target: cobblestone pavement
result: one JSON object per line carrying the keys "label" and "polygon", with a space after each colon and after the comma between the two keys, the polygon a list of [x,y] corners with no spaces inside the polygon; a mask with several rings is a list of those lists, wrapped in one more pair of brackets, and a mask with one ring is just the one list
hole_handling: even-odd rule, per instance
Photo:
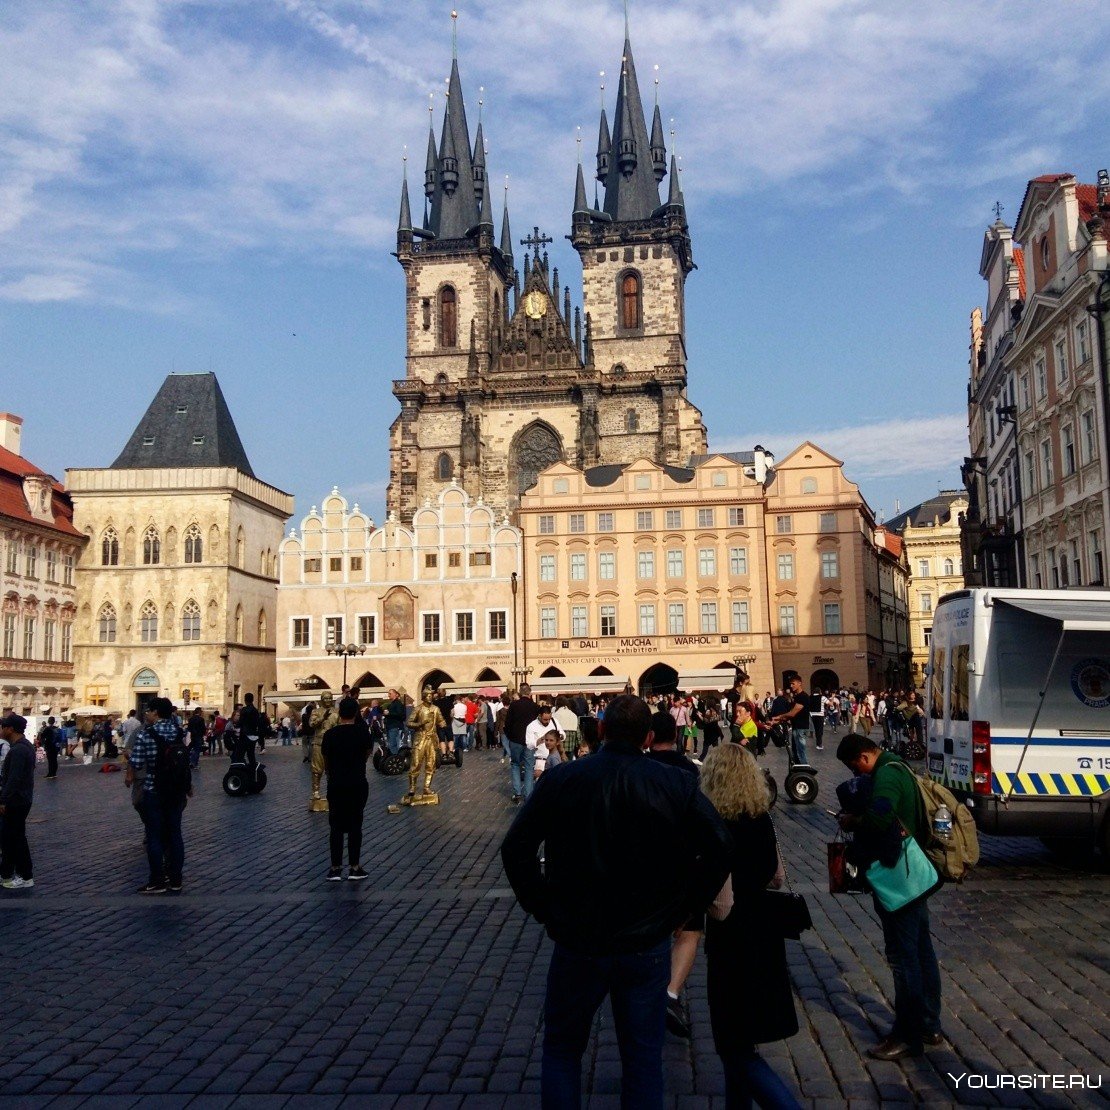
{"label": "cobblestone pavement", "polygon": [[[438,772],[442,806],[388,815],[405,781],[371,774],[364,860],[373,877],[366,884],[326,883],[326,816],[307,813],[308,775],[296,747],[266,751],[271,779],[263,796],[231,800],[219,790],[224,760],[204,760],[197,795],[187,809],[185,889],[180,897],[142,898],[133,893],[147,878],[139,825],[120,776],[65,763],[56,782],[38,780],[29,829],[37,876],[33,892],[0,892],[0,950],[5,1018],[0,1036],[0,1100],[7,1106],[372,1107],[520,1107],[538,1104],[542,995],[550,942],[514,903],[496,849],[513,814],[498,753],[472,753],[463,769]],[[985,840],[985,859],[970,882],[933,898],[933,920],[944,976],[944,1023],[953,1045],[901,1064],[872,1062],[860,1053],[886,1029],[891,985],[870,900],[827,895],[824,846],[834,827],[824,807],[840,777],[831,745],[814,757],[824,777],[817,805],[799,808],[779,800],[775,816],[794,883],[809,899],[816,927],[789,954],[802,1031],[765,1052],[808,1106],[913,1104],[1095,1105],[1092,1093],[956,1090],[945,1073],[1103,1074],[1110,1091],[1107,1001],[1110,984],[1110,876],[1092,863],[1064,866],[1033,841]],[[669,1041],[666,1051],[667,1090],[673,1107],[723,1107],[723,1075],[712,1048],[705,1001],[704,962],[700,956],[689,986],[693,1042]],[[602,1007],[584,1070],[592,1109],[619,1105],[619,1061],[608,1007]],[[781,779],[783,755],[775,751],[768,763]]]}

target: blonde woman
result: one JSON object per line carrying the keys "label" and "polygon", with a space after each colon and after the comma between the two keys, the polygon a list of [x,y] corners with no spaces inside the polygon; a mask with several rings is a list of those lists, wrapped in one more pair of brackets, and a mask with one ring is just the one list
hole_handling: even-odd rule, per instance
{"label": "blonde woman", "polygon": [[787,968],[784,938],[767,919],[763,895],[768,887],[782,884],[782,872],[769,811],[770,798],[765,778],[752,755],[738,744],[723,744],[709,752],[701,772],[701,788],[725,821],[734,842],[730,876],[710,911],[706,931],[708,1001],[715,1048],[725,1068],[727,1109],[752,1106],[799,1107],[791,1091],[756,1051],[755,1045],[785,1039],[799,1030]]}

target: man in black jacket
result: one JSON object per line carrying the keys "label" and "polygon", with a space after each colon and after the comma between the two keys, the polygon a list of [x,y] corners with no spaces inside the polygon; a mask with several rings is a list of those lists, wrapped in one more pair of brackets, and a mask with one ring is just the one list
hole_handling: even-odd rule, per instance
{"label": "man in black jacket", "polygon": [[[593,1017],[606,994],[611,994],[623,1070],[622,1105],[654,1110],[663,1106],[662,1051],[670,960],[670,938],[676,928],[713,901],[728,873],[731,845],[724,825],[694,779],[641,754],[651,735],[651,712],[635,695],[615,697],[606,710],[604,744],[595,756],[558,765],[544,774],[501,845],[504,869],[522,907],[543,923],[555,943],[547,985],[541,1091],[545,1107],[578,1107],[580,1098],[581,1062]],[[546,871],[541,873],[537,849],[545,843]]]}
{"label": "man in black jacket", "polygon": [[254,694],[247,691],[244,695],[244,703],[239,712],[239,751],[237,755],[239,759],[245,761],[252,771],[257,762],[256,755],[256,746],[260,739],[265,740],[265,733],[262,715],[254,704]]}
{"label": "man in black jacket", "polygon": [[26,736],[26,719],[13,712],[0,720],[0,737],[10,745],[1,770],[0,801],[0,883],[5,889],[21,889],[34,887],[31,858],[26,835],[26,821],[33,802],[34,778],[36,760],[34,750]]}
{"label": "man in black jacket", "polygon": [[534,781],[535,751],[526,747],[526,735],[528,726],[539,717],[540,709],[531,696],[531,687],[527,684],[521,684],[518,698],[510,704],[505,717],[504,732],[509,742],[512,801],[517,804],[531,795]]}

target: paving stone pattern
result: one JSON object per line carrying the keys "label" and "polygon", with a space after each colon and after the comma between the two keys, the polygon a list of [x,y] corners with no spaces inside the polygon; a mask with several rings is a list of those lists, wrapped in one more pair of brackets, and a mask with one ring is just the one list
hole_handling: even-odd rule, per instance
{"label": "paving stone pattern", "polygon": [[[542,930],[515,905],[496,851],[512,815],[506,770],[496,753],[471,753],[463,769],[438,772],[442,805],[388,815],[405,782],[372,773],[363,858],[372,878],[363,884],[326,882],[327,818],[307,812],[309,777],[297,747],[266,750],[270,784],[262,796],[232,800],[220,791],[224,759],[204,760],[185,818],[185,889],[181,895],[150,898],[133,893],[147,878],[140,825],[120,776],[64,762],[56,782],[38,781],[29,830],[37,874],[33,892],[0,892],[0,936],[4,1021],[0,1042],[0,1101],[6,1106],[278,1107],[517,1108],[538,1104],[543,990],[550,945]],[[1110,877],[1095,863],[1063,865],[1032,840],[984,840],[985,858],[971,881],[933,898],[933,923],[944,975],[944,1023],[953,1045],[906,1063],[873,1063],[861,1053],[887,1029],[891,987],[870,899],[828,895],[824,846],[832,833],[832,786],[843,777],[829,747],[814,757],[822,774],[822,795],[812,807],[778,804],[774,815],[795,888],[808,896],[815,926],[789,953],[802,1029],[791,1041],[766,1047],[765,1054],[807,1105],[1096,1105],[1094,1093],[956,1090],[945,1073],[1100,1073],[1109,1091]],[[712,1046],[705,997],[705,965],[700,955],[688,988],[695,1035],[690,1043],[669,1038],[665,1058],[670,1107],[723,1107],[723,1074]],[[600,1012],[583,1071],[589,1108],[618,1107],[620,1065],[608,1006]],[[784,755],[773,751],[768,764],[782,779]]]}

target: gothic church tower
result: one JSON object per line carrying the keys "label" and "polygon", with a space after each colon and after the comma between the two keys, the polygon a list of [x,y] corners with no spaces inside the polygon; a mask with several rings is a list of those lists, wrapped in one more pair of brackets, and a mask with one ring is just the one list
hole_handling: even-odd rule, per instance
{"label": "gothic church tower", "polygon": [[699,411],[686,399],[683,292],[685,277],[693,267],[684,204],[672,161],[670,198],[659,204],[658,183],[667,172],[658,107],[650,143],[627,38],[613,136],[603,113],[599,176],[605,185],[605,204],[599,211],[589,208],[580,166],[570,236],[583,261],[585,312],[572,308],[569,288],[562,288],[544,247],[553,241],[536,231],[526,239],[522,270],[516,270],[507,205],[496,244],[481,122],[471,144],[457,59],[453,59],[439,143],[429,129],[423,222],[414,226],[407,179],[403,182],[396,254],[406,278],[406,376],[392,386],[402,411],[391,426],[387,511],[402,520],[453,482],[502,513],[512,513],[540,470],[559,460],[583,468],[644,458],[683,466],[692,454],[706,453],[706,438]]}

